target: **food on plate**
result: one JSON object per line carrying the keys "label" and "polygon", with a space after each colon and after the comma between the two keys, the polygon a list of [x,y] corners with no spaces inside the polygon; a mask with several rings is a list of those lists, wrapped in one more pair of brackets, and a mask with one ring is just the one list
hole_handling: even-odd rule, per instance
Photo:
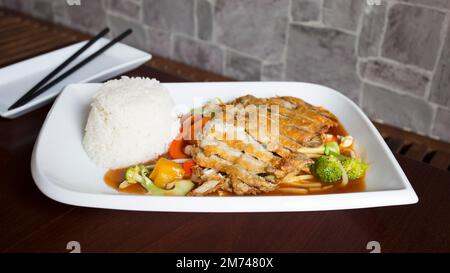
{"label": "food on plate", "polygon": [[[126,188],[134,184],[138,184],[145,188],[150,193],[153,195],[168,196],[184,196],[194,187],[194,183],[189,180],[182,180],[182,175],[178,176],[178,171],[173,169],[175,163],[169,163],[167,159],[161,158],[156,165],[158,165],[161,161],[165,161],[160,164],[169,164],[171,170],[160,171],[155,167],[151,173],[149,171],[147,167],[141,164],[127,168],[125,175],[125,179],[119,186],[119,188]],[[163,184],[158,185],[155,179],[158,175],[167,177],[159,178],[163,182],[168,182]],[[165,190],[166,186],[169,182],[166,181],[171,181],[170,190]],[[163,168],[160,165],[159,168]]]}
{"label": "food on plate", "polygon": [[154,158],[166,152],[179,127],[179,119],[174,112],[175,105],[168,91],[156,80],[152,79],[123,77],[123,78],[106,82],[95,96],[92,103],[85,130],[83,145],[87,154],[96,164],[106,168],[121,168]]}
{"label": "food on plate", "polygon": [[[155,137],[146,144],[141,144],[136,147],[148,152],[151,148],[151,156],[140,152],[139,157],[132,158],[128,157],[131,167],[109,170],[105,176],[106,183],[122,192],[155,195],[190,196],[276,195],[288,195],[332,193],[364,191],[364,176],[369,166],[362,161],[352,136],[348,135],[336,116],[324,108],[311,105],[301,99],[289,96],[265,98],[246,95],[225,103],[219,99],[215,99],[201,107],[193,110],[178,119],[179,129],[176,136],[168,137]],[[148,124],[154,124],[152,117],[161,112],[160,108],[150,107],[150,111],[138,113],[147,117]],[[132,116],[127,113],[127,119],[134,123],[136,112],[132,112]],[[156,149],[155,138],[164,144]],[[126,149],[129,154],[136,150]],[[159,154],[154,156],[157,149]],[[166,116],[168,111],[163,111]],[[127,128],[122,124],[121,128]]]}
{"label": "food on plate", "polygon": [[341,162],[342,165],[345,172],[348,176],[349,181],[350,180],[354,180],[359,178],[363,176],[368,167],[369,166],[365,163],[352,158],[344,158]]}
{"label": "food on plate", "polygon": [[[348,182],[348,177],[342,166],[341,159],[336,158],[333,154],[341,156],[338,142],[328,140],[336,140],[338,136],[328,136],[327,132],[339,125],[337,118],[327,110],[310,105],[300,99],[292,97],[278,97],[262,99],[251,96],[243,96],[227,104],[227,115],[241,112],[243,108],[250,106],[262,107],[277,106],[278,112],[258,110],[257,117],[258,122],[262,121],[267,127],[278,126],[277,130],[250,130],[254,123],[251,119],[251,115],[245,115],[239,121],[235,118],[229,121],[221,115],[217,115],[207,123],[201,135],[193,146],[193,159],[197,164],[194,168],[193,179],[201,185],[192,191],[191,195],[206,195],[217,192],[227,192],[239,195],[252,195],[270,193],[281,189],[285,192],[300,193],[308,193],[313,187],[315,191],[330,186],[345,186]],[[239,140],[230,140],[223,136],[224,131],[231,128],[238,134],[243,134]],[[352,176],[353,180],[360,178],[363,174]],[[270,133],[279,133],[274,138]],[[349,171],[353,168],[351,164]]]}

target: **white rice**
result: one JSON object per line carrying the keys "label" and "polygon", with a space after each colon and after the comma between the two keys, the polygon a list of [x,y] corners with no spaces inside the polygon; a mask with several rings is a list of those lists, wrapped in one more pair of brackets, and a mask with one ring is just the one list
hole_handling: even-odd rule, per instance
{"label": "white rice", "polygon": [[83,142],[84,148],[88,155],[96,164],[106,168],[120,168],[150,160],[167,151],[170,143],[175,137],[180,125],[179,120],[175,112],[175,105],[168,91],[156,79],[123,77],[119,80],[112,80],[105,83],[94,97],[85,130]]}

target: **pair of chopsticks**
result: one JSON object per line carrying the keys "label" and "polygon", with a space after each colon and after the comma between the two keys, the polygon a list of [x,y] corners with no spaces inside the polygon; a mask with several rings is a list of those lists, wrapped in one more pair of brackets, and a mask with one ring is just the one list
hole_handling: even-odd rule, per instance
{"label": "pair of chopsticks", "polygon": [[133,32],[129,29],[122,33],[107,44],[81,61],[77,64],[53,80],[49,81],[53,78],[90,47],[101,38],[109,32],[109,28],[106,28],[90,40],[82,47],[56,68],[52,71],[38,83],[34,86],[24,95],[11,106],[7,110],[12,110],[16,108],[24,105],[29,102],[36,97],[43,93],[87,64],[103,53],[111,47],[125,38]]}

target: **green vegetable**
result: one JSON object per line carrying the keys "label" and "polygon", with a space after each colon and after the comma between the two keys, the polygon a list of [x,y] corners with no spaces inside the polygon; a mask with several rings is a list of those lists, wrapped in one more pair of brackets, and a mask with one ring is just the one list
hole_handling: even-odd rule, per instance
{"label": "green vegetable", "polygon": [[193,182],[189,180],[178,180],[174,182],[175,185],[173,189],[169,190],[165,190],[160,188],[154,184],[153,183],[148,177],[144,177],[144,183],[140,183],[148,190],[148,194],[158,196],[184,196],[192,190],[194,186]]}
{"label": "green vegetable", "polygon": [[349,158],[347,158],[341,161],[344,169],[348,175],[349,180],[353,180],[363,177],[368,167],[368,165],[355,159]]}
{"label": "green vegetable", "polygon": [[127,168],[125,175],[125,178],[128,183],[133,184],[137,183],[141,183],[144,181],[142,176],[148,176],[149,172],[147,168],[144,165],[141,164]]}
{"label": "green vegetable", "polygon": [[194,186],[193,182],[189,180],[179,180],[175,181],[173,189],[169,190],[162,189],[155,185],[149,177],[149,171],[144,165],[140,164],[135,166],[130,167],[126,170],[125,177],[125,181],[131,184],[139,183],[147,190],[149,195],[166,196],[185,196],[188,192],[192,190]]}
{"label": "green vegetable", "polygon": [[323,182],[326,183],[333,183],[338,181],[342,179],[342,170],[340,161],[336,157],[332,156],[320,156],[311,167],[311,172]]}
{"label": "green vegetable", "polygon": [[335,142],[329,142],[322,146],[324,146],[324,153],[325,155],[329,155],[331,152],[335,153],[340,154],[340,150],[339,145]]}
{"label": "green vegetable", "polygon": [[335,151],[330,151],[329,154],[330,155],[335,157],[341,160],[343,160],[349,158],[349,157],[342,155],[339,153],[333,152]]}
{"label": "green vegetable", "polygon": [[335,142],[328,142],[321,146],[313,148],[305,147],[300,148],[298,151],[298,152],[306,154],[321,154],[330,155],[331,153],[340,154],[340,152],[339,145]]}
{"label": "green vegetable", "polygon": [[353,180],[363,177],[368,167],[367,164],[357,160],[331,152],[329,156],[322,156],[316,160],[314,164],[311,166],[311,170],[312,174],[316,176],[320,180],[325,183],[333,183],[343,179],[343,170],[347,174],[348,180]]}

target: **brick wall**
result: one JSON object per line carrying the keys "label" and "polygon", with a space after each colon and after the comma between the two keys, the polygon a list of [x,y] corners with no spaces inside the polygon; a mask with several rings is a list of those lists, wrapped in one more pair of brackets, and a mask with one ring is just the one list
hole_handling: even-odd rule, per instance
{"label": "brick wall", "polygon": [[[65,0],[0,0],[0,4],[45,19],[93,33],[108,25],[114,35],[131,26],[136,34],[125,42],[155,54],[167,57],[241,80],[292,80],[318,83],[337,89],[358,103],[371,118],[450,142],[450,0],[119,0],[81,0],[81,6],[69,6]],[[368,2],[375,3],[380,1],[382,5],[369,5]]]}

